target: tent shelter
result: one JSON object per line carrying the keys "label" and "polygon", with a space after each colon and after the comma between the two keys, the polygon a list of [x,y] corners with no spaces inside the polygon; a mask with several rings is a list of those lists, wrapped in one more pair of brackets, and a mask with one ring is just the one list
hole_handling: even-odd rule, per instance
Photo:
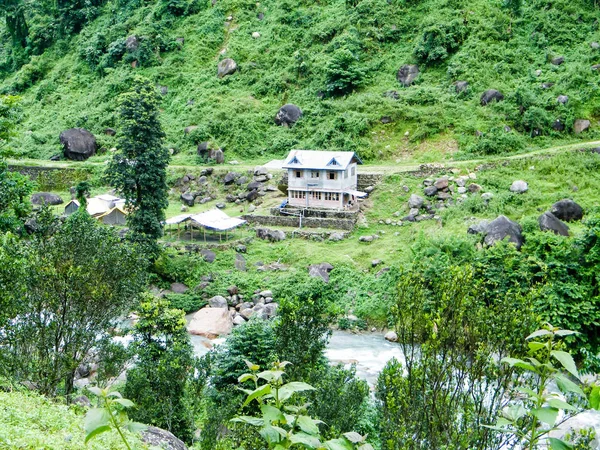
{"label": "tent shelter", "polygon": [[126,212],[119,207],[114,207],[109,211],[97,217],[103,224],[110,225],[126,225]]}
{"label": "tent shelter", "polygon": [[78,209],[80,205],[78,201],[76,200],[72,200],[65,206],[64,213],[64,214],[68,216],[76,212]]}
{"label": "tent shelter", "polygon": [[191,237],[192,241],[194,237],[193,232],[194,227],[203,229],[204,240],[206,241],[206,231],[218,232],[221,235],[224,231],[227,239],[227,233],[247,223],[246,221],[238,218],[234,218],[229,216],[224,212],[218,209],[213,209],[211,210],[197,214],[184,214],[173,217],[165,221],[165,225],[178,225],[178,237],[179,235],[179,224],[185,222],[190,222]]}

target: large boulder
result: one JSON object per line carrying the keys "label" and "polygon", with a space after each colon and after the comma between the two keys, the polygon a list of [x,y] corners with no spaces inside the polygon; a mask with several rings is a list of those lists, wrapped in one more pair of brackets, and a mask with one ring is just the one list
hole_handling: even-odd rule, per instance
{"label": "large boulder", "polygon": [[517,180],[512,183],[510,187],[510,191],[516,193],[520,193],[518,194],[525,193],[528,189],[528,183],[522,180]]}
{"label": "large boulder", "polygon": [[230,58],[226,58],[218,63],[217,72],[217,76],[220,78],[233,74],[237,71],[237,64],[234,60]]}
{"label": "large boulder", "polygon": [[274,119],[275,123],[278,125],[289,127],[296,123],[301,117],[303,113],[301,109],[297,106],[293,104],[284,104],[279,110]]}
{"label": "large boulder", "polygon": [[210,339],[214,339],[220,336],[224,336],[229,334],[233,327],[233,323],[231,315],[227,308],[209,308],[204,308],[195,313],[187,327],[188,331],[190,334],[202,336]]}
{"label": "large boulder", "polygon": [[222,296],[218,295],[213,297],[208,300],[208,305],[213,308],[228,308],[228,304],[227,299]]}
{"label": "large boulder", "polygon": [[394,331],[389,331],[385,334],[384,339],[390,342],[397,342],[398,340],[398,336],[396,332]]}
{"label": "large boulder", "polygon": [[589,120],[583,119],[576,119],[574,123],[573,127],[575,134],[579,134],[589,129],[590,125],[591,125]]}
{"label": "large boulder", "polygon": [[223,150],[219,148],[220,149],[212,149],[210,150],[208,155],[209,159],[214,160],[216,164],[223,164],[224,162],[224,154]]}
{"label": "large boulder", "polygon": [[204,260],[209,263],[213,263],[215,260],[216,256],[215,252],[212,251],[207,249],[201,249],[200,252]]}
{"label": "large boulder", "polygon": [[550,212],[544,212],[538,219],[538,223],[541,231],[551,231],[558,235],[569,236],[569,227],[561,221],[553,214]]}
{"label": "large boulder", "polygon": [[49,205],[59,205],[64,203],[63,199],[58,195],[46,192],[40,192],[38,193],[34,193],[31,197],[31,203],[35,205],[40,205],[44,204]]}
{"label": "large boulder", "polygon": [[551,59],[551,63],[554,65],[560,65],[564,63],[565,59],[565,57],[563,56],[558,56]]}
{"label": "large boulder", "polygon": [[244,257],[240,253],[236,253],[234,264],[236,269],[239,271],[245,272],[247,270],[246,267],[246,261]]}
{"label": "large boulder", "polygon": [[424,198],[415,194],[412,194],[408,200],[408,204],[410,208],[417,208],[417,209],[422,207],[424,203]]}
{"label": "large boulder", "polygon": [[309,276],[314,277],[320,277],[324,282],[329,283],[329,273],[334,267],[330,264],[325,262],[320,264],[314,264],[309,267]]}
{"label": "large boulder", "polygon": [[596,437],[590,442],[586,448],[590,450],[600,450],[600,442],[598,438],[600,435],[600,411],[594,410],[586,410],[567,419],[561,422],[556,428],[549,432],[548,437],[570,441],[568,436],[572,436],[576,433],[591,429]]}
{"label": "large boulder", "polygon": [[95,136],[87,130],[82,128],[74,128],[63,131],[58,138],[63,146],[64,156],[69,159],[79,161],[85,160],[94,155],[96,152],[97,145]]}
{"label": "large boulder", "polygon": [[265,228],[257,228],[256,231],[257,237],[264,240],[268,240],[271,242],[276,242],[284,240],[286,237],[285,232],[278,230],[273,230]]}
{"label": "large boulder", "polygon": [[137,37],[139,36],[131,35],[126,38],[125,44],[126,50],[126,51],[130,53],[134,52],[138,49],[140,41],[141,40]]}
{"label": "large boulder", "polygon": [[228,172],[225,176],[223,180],[224,184],[226,185],[230,185],[234,183],[238,176],[238,174],[234,172]]}
{"label": "large boulder", "polygon": [[484,220],[481,221],[474,224],[470,225],[467,231],[468,234],[485,234],[490,221]]}
{"label": "large boulder", "polygon": [[185,193],[181,194],[180,199],[186,206],[193,207],[195,202],[195,198],[194,194],[187,192],[189,193]]}
{"label": "large boulder", "polygon": [[580,221],[583,217],[583,208],[571,199],[563,199],[553,204],[551,208],[550,212],[559,219],[567,222],[574,221]]}
{"label": "large boulder", "polygon": [[501,241],[508,237],[509,242],[511,242],[515,244],[517,248],[520,248],[524,242],[521,226],[517,223],[507,218],[506,216],[501,215],[487,225],[486,231],[486,235],[484,240],[485,244],[491,246],[495,244],[496,242]]}
{"label": "large boulder", "polygon": [[403,86],[408,87],[415,81],[419,74],[419,69],[418,65],[407,64],[402,66],[398,71],[396,77],[397,79]]}
{"label": "large boulder", "polygon": [[141,439],[144,443],[156,448],[164,450],[187,450],[187,446],[183,442],[170,432],[153,426],[149,426],[141,432]]}
{"label": "large boulder", "polygon": [[456,93],[460,93],[465,91],[468,89],[469,83],[466,81],[456,81],[454,84],[456,92]]}
{"label": "large boulder", "polygon": [[489,104],[494,101],[498,102],[503,100],[504,99],[504,95],[499,91],[494,89],[491,89],[487,90],[481,95],[480,100],[481,105],[484,106]]}

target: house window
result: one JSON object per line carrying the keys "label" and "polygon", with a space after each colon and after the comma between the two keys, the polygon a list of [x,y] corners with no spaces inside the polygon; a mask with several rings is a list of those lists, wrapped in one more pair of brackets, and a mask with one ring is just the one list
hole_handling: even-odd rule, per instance
{"label": "house window", "polygon": [[328,179],[330,180],[334,180],[338,177],[337,176],[336,172],[332,171],[331,171],[329,172],[328,173]]}
{"label": "house window", "polygon": [[301,171],[295,171],[296,178],[301,178]]}
{"label": "house window", "polygon": [[356,172],[355,171],[356,167],[354,166],[352,166],[351,171],[351,176],[354,176]]}
{"label": "house window", "polygon": [[312,171],[311,174],[311,178],[319,178],[319,171]]}
{"label": "house window", "polygon": [[331,193],[327,192],[329,193],[325,193],[325,200],[328,201],[339,201],[340,197],[340,194],[338,193]]}
{"label": "house window", "polygon": [[311,195],[312,199],[315,200],[321,200],[322,198],[322,193],[320,192],[312,192]]}
{"label": "house window", "polygon": [[348,177],[348,170],[347,168],[344,172],[344,178],[347,179]]}

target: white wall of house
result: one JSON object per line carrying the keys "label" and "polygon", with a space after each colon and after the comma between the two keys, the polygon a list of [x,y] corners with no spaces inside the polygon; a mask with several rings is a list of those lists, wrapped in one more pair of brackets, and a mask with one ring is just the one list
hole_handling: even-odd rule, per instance
{"label": "white wall of house", "polygon": [[288,169],[288,203],[293,206],[304,207],[342,208],[349,198],[343,195],[343,192],[357,187],[357,163],[351,163],[346,170],[315,170],[299,168]]}

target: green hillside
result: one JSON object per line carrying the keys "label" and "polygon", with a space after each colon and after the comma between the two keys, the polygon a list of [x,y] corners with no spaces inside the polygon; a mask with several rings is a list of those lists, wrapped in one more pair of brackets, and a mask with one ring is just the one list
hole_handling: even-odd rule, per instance
{"label": "green hillside", "polygon": [[[263,156],[280,156],[293,147],[356,150],[365,160],[408,159],[425,162],[476,155],[511,153],[600,136],[600,71],[591,67],[600,63],[598,7],[592,0],[532,0],[521,5],[521,1],[459,0],[350,0],[245,2],[240,0],[209,0],[72,0],[42,1],[14,0],[2,8],[10,26],[1,30],[1,92],[19,96],[20,120],[4,151],[12,155],[46,159],[60,152],[59,133],[69,127],[86,127],[96,135],[102,148],[111,149],[117,140],[102,133],[108,127],[119,129],[116,106],[118,95],[128,89],[132,76],[143,73],[163,89],[162,118],[169,147],[174,149],[173,163],[195,163],[197,142],[209,141],[225,150],[226,158],[242,160]],[[273,118],[284,103],[294,103],[303,110],[303,117],[291,129],[275,125]],[[402,87],[395,75],[403,64],[418,64],[421,72],[412,86]],[[238,72],[218,79],[217,63],[226,57],[237,61]],[[503,92],[504,101],[481,107],[480,95],[489,88]],[[575,119],[590,119],[592,127],[579,135],[572,132]],[[456,93],[455,81],[468,81],[467,91]],[[27,30],[14,29],[19,10]],[[552,126],[557,118],[565,125],[565,131],[555,131]],[[136,48],[125,43],[129,36],[137,36]],[[555,66],[550,60],[564,55],[564,63]],[[559,95],[568,95],[566,106],[556,101]],[[188,125],[198,127],[188,134],[183,133]]]}

